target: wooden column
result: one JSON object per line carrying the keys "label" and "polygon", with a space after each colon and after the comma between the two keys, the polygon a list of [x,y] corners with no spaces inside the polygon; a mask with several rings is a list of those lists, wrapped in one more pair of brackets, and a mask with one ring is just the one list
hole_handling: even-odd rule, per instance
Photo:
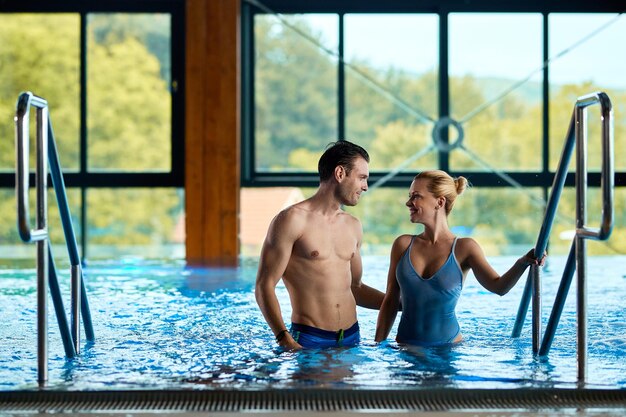
{"label": "wooden column", "polygon": [[240,141],[239,118],[239,66],[240,62],[239,39],[240,0],[187,0],[186,5],[186,159],[185,187],[186,195],[186,257],[189,265],[237,266],[239,249],[238,226],[240,171],[239,145]]}

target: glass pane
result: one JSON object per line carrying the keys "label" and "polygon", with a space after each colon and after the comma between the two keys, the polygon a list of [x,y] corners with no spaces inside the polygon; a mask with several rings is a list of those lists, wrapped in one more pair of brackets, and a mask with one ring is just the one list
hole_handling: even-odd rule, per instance
{"label": "glass pane", "polygon": [[261,248],[271,221],[280,211],[291,205],[301,201],[309,197],[315,193],[316,188],[280,187],[268,187],[266,188],[241,188],[240,193],[240,241],[241,247],[240,252],[242,256],[249,256],[256,257],[260,256]]}
{"label": "glass pane", "polygon": [[347,138],[367,148],[371,158],[370,170],[375,171],[395,169],[412,156],[415,160],[403,170],[418,170],[437,167],[437,156],[432,145],[431,132],[438,105],[438,61],[439,47],[438,43],[439,19],[437,15],[419,14],[347,14],[344,20],[345,35],[346,113],[346,126]]}
{"label": "glass pane", "polygon": [[255,15],[255,28],[255,167],[258,172],[316,171],[320,151],[330,142],[337,140],[337,45],[338,19],[336,15],[307,15],[283,16]]}
{"label": "glass pane", "polygon": [[184,194],[183,189],[159,188],[118,189],[89,189],[87,193],[87,235],[88,243],[87,258],[100,258],[134,256],[140,256],[146,258],[183,258],[185,241]]}
{"label": "glass pane", "polygon": [[[21,258],[33,260],[33,265],[36,258],[36,245],[32,243],[26,243],[22,241],[18,233],[15,191],[11,189],[0,189],[0,258],[21,259]],[[49,189],[47,197],[48,201],[48,232],[53,248],[53,253],[55,261],[60,264],[69,264],[68,254],[66,242],[55,193],[53,189]],[[67,189],[66,194],[75,235],[80,250],[81,231],[80,226],[80,189]],[[35,189],[31,188],[29,195],[29,217],[31,229],[36,227],[36,198]]]}
{"label": "glass pane", "polygon": [[389,256],[392,244],[396,237],[404,233],[415,233],[416,228],[408,220],[408,210],[405,204],[410,183],[408,183],[406,189],[396,188],[378,188],[367,192],[363,194],[357,206],[343,208],[361,220],[363,231],[362,254],[367,255],[376,255]]}
{"label": "glass pane", "polygon": [[88,78],[87,82],[88,102],[88,170],[93,171],[113,170],[134,171],[153,171],[166,172],[171,170],[171,113],[170,72],[171,52],[170,47],[171,19],[169,14],[88,14]]}
{"label": "glass pane", "polygon": [[[538,14],[466,14],[452,13],[449,19],[449,39],[450,105],[452,118],[461,123],[464,131],[464,145],[469,151],[469,158],[462,154],[467,152],[462,148],[451,151],[451,165],[453,169],[484,170],[486,165],[494,169],[511,170],[537,170],[541,168],[542,106],[542,16]],[[450,132],[451,141],[457,137],[456,132]]]}
{"label": "glass pane", "polygon": [[[17,216],[15,192],[13,189],[0,188],[0,257],[14,259],[18,258],[35,259],[36,254],[35,245],[24,243],[19,237],[17,225]],[[34,223],[34,211],[31,209],[31,223]]]}
{"label": "glass pane", "polygon": [[[77,14],[10,14],[0,14],[0,96],[0,139],[0,171],[13,171],[15,166],[15,126],[13,122],[18,95],[22,92],[29,91],[47,100],[62,168],[66,170],[76,170],[79,166],[79,101],[80,97],[79,68],[80,58],[79,49],[80,43],[79,38],[80,20]],[[35,149],[35,142],[31,139],[31,149]],[[31,119],[35,118],[33,111]]]}
{"label": "glass pane", "polygon": [[[575,234],[576,226],[576,190],[570,187],[563,190],[550,240],[550,253],[559,254],[568,254]],[[587,240],[588,255],[626,255],[626,188],[619,187],[614,189],[614,209],[613,213],[614,225],[611,235],[607,241],[601,241]],[[602,205],[601,188],[588,188],[587,197],[587,226],[597,228],[601,225]]]}
{"label": "glass pane", "polygon": [[[58,267],[65,264],[70,265],[68,249],[68,243],[66,240],[57,199],[54,191],[52,188],[48,194],[48,228],[54,259]],[[82,232],[80,219],[81,213],[81,193],[80,189],[74,188],[68,188],[66,192],[67,201],[72,223],[73,230],[76,241],[79,256],[82,256],[82,246],[81,248]],[[32,202],[35,201],[33,196]]]}
{"label": "glass pane", "polygon": [[[577,98],[598,91],[603,91],[609,95],[614,107],[614,123],[615,155],[624,155],[626,151],[626,118],[620,116],[620,107],[626,100],[626,63],[622,53],[615,53],[623,50],[626,37],[626,21],[621,14],[549,14],[550,43],[549,54],[553,59],[550,64],[550,168],[556,170],[572,114]],[[601,166],[600,114],[598,105],[588,109],[588,166],[590,171],[599,171]],[[622,158],[615,158],[615,166],[618,170],[626,168],[626,161]],[[573,157],[570,170],[575,170]]]}
{"label": "glass pane", "polygon": [[[487,256],[508,255],[522,255],[534,246],[540,229],[544,210],[541,198],[541,190],[537,188],[516,189],[500,188],[470,188],[457,199],[453,210],[449,217],[449,225],[454,233],[459,236],[475,238],[481,245]],[[364,254],[389,255],[392,243],[396,237],[402,234],[414,234],[422,232],[422,226],[410,223],[408,209],[405,205],[410,183],[405,189],[377,189],[364,195],[358,205],[347,209],[361,220],[364,229],[363,250]]]}

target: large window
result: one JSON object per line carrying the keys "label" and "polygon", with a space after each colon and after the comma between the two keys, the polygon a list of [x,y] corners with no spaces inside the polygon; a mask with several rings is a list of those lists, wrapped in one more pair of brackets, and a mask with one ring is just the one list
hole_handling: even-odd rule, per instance
{"label": "large window", "polygon": [[[556,11],[515,1],[487,7],[445,2],[407,6],[404,2],[344,2],[340,5],[295,4],[283,0],[243,3],[243,107],[242,178],[244,187],[280,186],[309,187],[317,186],[316,162],[326,143],[343,138],[362,144],[370,153],[371,189],[353,211],[363,220],[367,242],[390,244],[390,239],[407,229],[402,197],[416,172],[437,167],[468,178],[475,189],[459,204],[456,225],[486,244],[492,240],[499,254],[534,244],[576,99],[585,94],[604,90],[614,105],[616,186],[626,186],[623,153],[626,123],[620,111],[626,101],[625,61],[617,52],[626,36],[626,19],[620,9],[574,1]],[[599,105],[589,109],[589,185],[596,190],[600,183],[600,126]],[[616,197],[615,212],[625,211],[624,202]],[[566,181],[568,187],[575,183],[572,172]],[[616,224],[615,234],[621,236],[621,226]],[[571,227],[566,220],[561,229]]]}
{"label": "large window", "polygon": [[[450,111],[452,118],[460,123],[465,133],[464,145],[468,150],[460,149],[450,153],[450,169],[485,171],[487,166],[500,170],[511,171],[541,170],[542,152],[524,152],[525,148],[541,150],[542,121],[541,116],[541,98],[542,60],[542,18],[540,14],[482,13],[475,14],[454,13],[449,16],[449,53]],[[523,84],[517,86],[520,80],[525,80]]]}
{"label": "large window", "polygon": [[280,19],[272,15],[260,15],[255,20],[256,57],[255,76],[255,112],[256,152],[255,167],[261,172],[290,172],[316,169],[315,151],[324,146],[327,137],[337,137],[337,95],[336,62],[337,46],[333,39],[337,39],[337,16],[312,15]]}
{"label": "large window", "polygon": [[[68,199],[82,255],[91,257],[106,256],[120,252],[115,248],[124,247],[126,253],[133,253],[129,246],[171,247],[167,252],[182,254],[181,250],[171,250],[172,245],[184,246],[183,224],[184,214],[184,162],[182,73],[184,69],[184,4],[175,0],[159,2],[82,2],[80,6],[32,3],[4,6],[0,18],[0,119],[13,120],[17,97],[21,92],[29,91],[48,100],[51,121],[68,192]],[[1,252],[16,254],[21,244],[16,230],[14,186],[14,127],[12,123],[0,123],[0,194],[5,195],[0,206],[0,247],[12,249]],[[54,193],[49,193],[49,226],[52,244],[56,247],[64,244]],[[34,165],[35,140],[31,138],[31,169]],[[158,255],[153,249],[139,251],[145,255]]]}
{"label": "large window", "polygon": [[[614,107],[615,151],[615,162],[616,170],[624,171],[626,167],[626,159],[620,156],[626,155],[626,122],[624,108],[626,101],[626,60],[614,51],[624,47],[620,45],[626,37],[626,20],[623,16],[609,13],[579,14],[554,13],[549,16],[551,38],[550,47],[550,56],[563,56],[550,65],[550,114],[551,118],[550,141],[551,150],[550,159],[550,168],[555,169],[559,159],[562,143],[572,111],[567,112],[567,104],[577,97],[599,90],[605,91],[611,99]],[[601,160],[599,135],[600,115],[598,108],[590,108],[589,113],[589,170],[598,172],[600,168]]]}
{"label": "large window", "polygon": [[[344,18],[345,64],[345,139],[357,141],[370,151],[372,170],[383,171],[393,169],[415,153],[423,153],[423,158],[417,158],[409,167],[436,166],[436,154],[428,151],[431,141],[429,137],[429,128],[437,113],[438,85],[432,81],[437,79],[438,69],[437,60],[438,42],[422,42],[423,39],[437,39],[439,20],[437,15],[427,14],[347,14]],[[375,32],[371,27],[379,27]]]}

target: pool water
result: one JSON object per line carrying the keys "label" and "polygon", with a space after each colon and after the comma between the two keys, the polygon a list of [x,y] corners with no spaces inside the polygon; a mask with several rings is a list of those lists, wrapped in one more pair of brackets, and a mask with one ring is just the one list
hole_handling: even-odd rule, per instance
{"label": "pool water", "polygon": [[[477,284],[473,276],[469,275],[456,311],[466,340],[454,347],[414,349],[401,348],[393,340],[399,320],[398,316],[389,341],[379,344],[373,342],[377,311],[358,308],[362,342],[358,347],[317,351],[285,352],[278,349],[254,299],[256,259],[244,259],[239,269],[184,268],[184,262],[129,259],[118,262],[91,263],[84,270],[96,338],[95,344],[81,343],[82,354],[74,360],[66,360],[51,302],[49,308],[49,388],[56,390],[201,389],[353,388],[357,389],[450,388],[573,388],[577,387],[575,282],[572,286],[549,356],[539,359],[532,355],[529,311],[521,337],[515,340],[510,337],[526,276],[508,295],[502,297],[489,293]],[[626,278],[620,266],[625,265],[626,257],[592,257],[588,259],[589,324],[588,379],[586,388],[626,389],[626,321],[623,304],[626,293]],[[0,390],[37,389],[36,310],[35,261],[15,266],[0,266]],[[544,330],[566,259],[552,256],[543,272]],[[388,264],[387,257],[364,257],[364,282],[384,291]],[[284,317],[288,321],[291,308],[282,282],[277,289]],[[498,271],[505,271],[516,258],[501,257],[490,260]],[[69,298],[69,267],[59,271],[63,294]]]}

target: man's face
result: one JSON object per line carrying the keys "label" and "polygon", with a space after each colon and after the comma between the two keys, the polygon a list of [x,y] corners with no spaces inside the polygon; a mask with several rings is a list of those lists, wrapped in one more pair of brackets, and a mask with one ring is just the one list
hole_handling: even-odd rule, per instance
{"label": "man's face", "polygon": [[359,200],[362,192],[367,191],[368,187],[367,181],[369,176],[368,162],[364,159],[360,157],[353,161],[353,167],[350,171],[340,183],[339,188],[339,195],[341,203],[347,206],[355,206]]}

